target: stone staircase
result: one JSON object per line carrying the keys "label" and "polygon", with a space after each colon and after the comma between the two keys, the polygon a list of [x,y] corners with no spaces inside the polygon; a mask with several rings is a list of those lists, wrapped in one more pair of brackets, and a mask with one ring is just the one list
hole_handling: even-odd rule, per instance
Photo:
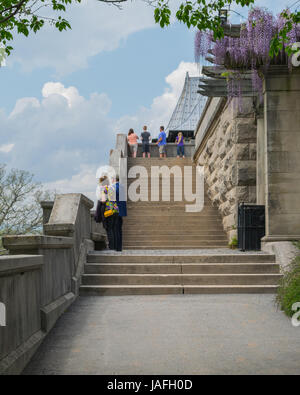
{"label": "stone staircase", "polygon": [[[143,202],[139,201],[135,202],[128,200],[128,217],[124,219],[123,233],[124,241],[124,253],[117,253],[110,251],[96,251],[88,255],[80,290],[80,295],[104,295],[193,294],[252,293],[272,293],[276,292],[278,281],[281,276],[279,266],[275,261],[275,256],[262,253],[243,253],[239,251],[232,251],[227,248],[227,240],[218,211],[205,195],[204,208],[201,212],[189,213],[185,212],[185,205],[189,202],[163,201],[161,195],[157,202],[147,201]],[[137,159],[128,159],[128,169],[135,165],[141,165],[147,168],[148,174],[147,180],[150,181],[150,167],[166,165],[170,167],[176,165],[181,167],[193,165],[190,159],[183,160],[174,158],[162,159]],[[175,197],[173,183],[171,183],[171,198]],[[136,180],[128,179],[128,187]],[[195,176],[191,181],[195,191]]]}
{"label": "stone staircase", "polygon": [[[167,166],[170,168],[174,166],[179,166],[184,175],[184,166],[193,166],[193,174],[191,182],[195,193],[196,187],[195,167],[190,159],[186,159],[168,158],[164,159],[156,158],[146,159],[138,158],[134,159],[128,158],[128,170],[133,166],[139,165],[145,167],[148,173],[149,196],[148,197],[149,201],[145,202],[141,201],[133,202],[128,199],[128,216],[124,220],[123,230],[124,236],[124,240],[123,245],[124,249],[178,249],[221,248],[227,246],[227,238],[222,225],[221,218],[216,207],[212,206],[207,196],[205,196],[204,204],[204,208],[201,212],[189,213],[185,212],[185,204],[192,204],[184,200],[180,202],[174,201],[174,178],[171,176],[170,189],[170,201],[162,201],[162,180],[160,179],[159,187],[160,197],[159,201],[155,202],[151,201],[151,194],[158,186],[151,187],[151,166]],[[137,179],[128,179],[128,189],[133,182]]]}
{"label": "stone staircase", "polygon": [[275,256],[261,253],[215,253],[209,254],[194,250],[183,251],[145,252],[132,250],[122,254],[106,252],[96,252],[89,254],[85,268],[85,273],[82,278],[82,284],[80,290],[80,295],[116,295],[153,294],[197,294],[246,293],[275,293],[280,275],[279,265],[275,263]]}

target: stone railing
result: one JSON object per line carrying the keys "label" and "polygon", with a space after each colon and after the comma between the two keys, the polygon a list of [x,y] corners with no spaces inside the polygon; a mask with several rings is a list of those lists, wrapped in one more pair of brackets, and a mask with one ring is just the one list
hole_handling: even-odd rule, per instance
{"label": "stone railing", "polygon": [[[185,145],[185,157],[188,158],[192,158],[194,154],[195,146],[194,140],[190,142],[186,142]],[[175,143],[167,143],[166,147],[166,151],[167,157],[176,157],[177,155],[177,147]],[[156,143],[151,143],[150,146],[150,151],[151,157],[156,158],[160,157],[159,156],[159,149]],[[142,157],[142,143],[138,144],[138,148],[137,157]]]}
{"label": "stone railing", "polygon": [[54,202],[43,202],[42,206],[44,210],[44,235],[8,236],[3,238],[3,245],[9,251],[10,255],[0,257],[0,303],[4,304],[6,309],[6,326],[0,328],[0,374],[20,373],[24,368],[44,338],[58,319],[76,298],[78,294],[87,253],[95,248],[92,238],[97,238],[98,248],[100,241],[103,248],[104,237],[99,228],[91,218],[91,209],[94,203],[82,194],[68,194],[57,196]]}
{"label": "stone railing", "polygon": [[[117,134],[116,140],[116,144],[115,148],[111,150],[110,157],[109,165],[113,167],[118,175],[123,170],[120,166],[120,159],[130,157],[130,152],[129,147],[127,141],[127,135],[123,134]],[[188,158],[193,158],[195,151],[195,141],[189,141],[185,143],[185,156]],[[167,157],[177,157],[177,147],[175,143],[167,143],[166,149],[167,153]],[[159,156],[159,151],[158,147],[156,143],[150,143],[150,151],[151,157],[158,158]],[[139,142],[138,147],[137,157],[142,157],[142,144]]]}

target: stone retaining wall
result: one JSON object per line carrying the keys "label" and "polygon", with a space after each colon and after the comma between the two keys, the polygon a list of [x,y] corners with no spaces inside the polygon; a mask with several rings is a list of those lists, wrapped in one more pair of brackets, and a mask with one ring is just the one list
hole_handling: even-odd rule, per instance
{"label": "stone retaining wall", "polygon": [[54,202],[44,202],[44,235],[7,236],[3,238],[3,245],[11,255],[0,257],[0,302],[6,306],[7,319],[6,326],[0,328],[0,374],[18,374],[22,371],[57,320],[77,297],[86,258],[88,252],[94,249],[94,244],[91,239],[94,235],[99,243],[101,236],[98,232],[98,227],[92,227],[90,211],[94,203],[81,194],[57,195]]}
{"label": "stone retaining wall", "polygon": [[221,98],[214,98],[209,100],[202,116],[198,124],[196,132],[196,146],[194,160],[199,164],[205,166],[205,178],[207,186],[207,193],[214,206],[218,207],[223,219],[223,224],[224,228],[227,233],[229,242],[236,234],[237,220],[237,207],[240,202],[252,203],[256,203],[256,149],[257,129],[255,115],[251,99],[243,99],[243,110],[239,111],[233,103]]}

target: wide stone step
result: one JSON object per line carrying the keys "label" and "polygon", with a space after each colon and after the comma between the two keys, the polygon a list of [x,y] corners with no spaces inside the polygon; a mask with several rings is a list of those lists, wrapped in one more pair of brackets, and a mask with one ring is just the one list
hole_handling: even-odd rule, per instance
{"label": "wide stone step", "polygon": [[[200,211],[192,212],[188,212],[185,206],[178,208],[173,208],[169,206],[163,207],[155,207],[154,203],[153,206],[148,208],[140,208],[138,207],[134,208],[132,207],[127,209],[127,217],[123,218],[125,222],[133,216],[143,216],[147,217],[155,215],[158,216],[162,216],[170,218],[170,220],[174,220],[178,216],[184,216],[186,219],[197,220],[201,217],[204,219],[222,219],[218,211],[199,207]],[[187,203],[188,206],[195,205],[192,203]]]}
{"label": "wide stone step", "polygon": [[[174,201],[168,202],[170,201],[164,201],[154,202],[150,201],[146,202],[142,201],[133,202],[128,200],[127,205],[127,209],[150,209],[159,208],[164,209],[167,207],[169,207],[173,209],[184,209],[187,204],[191,204],[191,202],[185,201]],[[204,210],[218,213],[218,210],[209,203],[205,203],[203,209]]]}
{"label": "wide stone step", "polygon": [[133,295],[154,295],[177,294],[259,294],[276,293],[278,287],[273,285],[253,286],[248,285],[244,286],[240,285],[236,286],[232,285],[226,286],[215,286],[217,285],[209,286],[171,286],[163,285],[153,286],[155,285],[147,286],[111,286],[80,286],[80,296],[110,296]]}
{"label": "wide stone step", "polygon": [[220,254],[216,253],[210,254],[199,254],[189,253],[178,251],[174,255],[174,250],[170,249],[170,253],[158,254],[146,253],[148,254],[140,253],[124,253],[120,254],[116,253],[108,253],[106,254],[101,252],[97,253],[88,254],[87,259],[87,263],[253,263],[275,263],[276,261],[275,255],[269,254],[240,253],[230,254],[232,253]]}
{"label": "wide stone step", "polygon": [[[153,227],[149,227],[144,226],[141,230],[140,228],[141,233],[137,233],[137,230],[132,228],[128,228],[123,236],[124,239],[128,236],[143,236],[143,234],[147,234],[147,236],[156,236],[160,237],[169,236],[174,236],[183,237],[188,239],[192,234],[187,234],[187,232],[191,230],[189,229],[182,230],[182,228],[174,227],[170,228],[166,227],[163,229],[159,228],[154,230]],[[206,236],[209,238],[216,237],[214,238],[226,237],[224,231],[216,228],[211,230],[207,229],[199,228],[195,233],[200,237]]]}
{"label": "wide stone step", "polygon": [[84,274],[82,277],[82,285],[277,285],[282,274],[154,274]]}
{"label": "wide stone step", "polygon": [[[210,225],[217,225],[221,226],[221,220],[216,216],[210,217],[212,216],[203,217],[199,215],[199,216],[182,213],[182,215],[177,214],[173,216],[163,215],[164,214],[158,215],[141,215],[133,213],[125,219],[124,218],[124,223],[132,225],[138,221],[141,223],[145,222],[150,223],[157,223],[161,224],[165,223],[167,224],[186,225],[184,226],[196,224],[203,226]],[[184,218],[184,223],[182,222]]]}
{"label": "wide stone step", "polygon": [[191,158],[179,158],[175,157],[159,158],[130,158],[130,156],[127,160],[128,167],[137,165],[138,164],[147,166],[148,165],[158,164],[159,165],[167,165],[169,166],[173,164],[178,165],[191,165],[195,166],[192,161]]}
{"label": "wide stone step", "polygon": [[162,245],[167,245],[174,246],[176,241],[176,247],[179,245],[186,246],[184,245],[194,246],[201,245],[202,247],[205,246],[226,245],[227,243],[226,239],[222,239],[210,240],[204,239],[200,240],[196,238],[194,239],[190,238],[189,240],[175,240],[172,238],[157,239],[155,240],[149,238],[141,239],[133,238],[129,239],[127,237],[124,241],[124,246],[130,247],[131,244],[134,247],[140,246],[144,247],[148,246],[153,248],[158,247],[158,248]]}
{"label": "wide stone step", "polygon": [[186,263],[182,264],[174,263],[173,264],[167,263],[150,263],[146,264],[128,263],[123,264],[115,263],[97,263],[91,264],[85,264],[85,274],[183,274],[247,274],[263,274],[280,273],[280,268],[278,264],[268,263],[260,263],[256,264],[246,263],[237,263],[233,264],[229,263],[217,263],[213,264],[207,263]]}
{"label": "wide stone step", "polygon": [[[156,233],[163,234],[172,234],[172,232],[184,234],[190,232],[191,230],[190,226],[180,226],[180,223],[176,224],[161,223],[159,226],[155,226],[146,222],[142,223],[142,228],[139,228],[139,231],[147,232],[149,234],[153,233],[158,234]],[[212,223],[209,225],[207,224],[204,226],[200,223],[192,227],[193,233],[202,234],[224,234],[224,231],[219,223]],[[137,233],[137,227],[135,226],[136,222],[133,222],[132,226],[130,226],[126,223],[124,223],[123,232],[124,236],[126,232],[131,233]]]}
{"label": "wide stone step", "polygon": [[[183,245],[176,245],[176,249],[179,250],[184,250],[188,249],[191,250],[208,249],[206,250],[213,249],[219,249],[227,247],[227,244],[222,244],[209,246],[200,244],[198,245],[191,245],[187,244]],[[148,246],[139,246],[125,245],[123,246],[123,250],[167,250],[173,249],[171,248],[174,247],[174,243],[172,244],[162,244],[162,245],[158,247]]]}
{"label": "wide stone step", "polygon": [[[185,211],[185,206],[179,207],[165,206],[167,207],[156,207],[154,204],[153,207],[146,207],[148,208],[140,207],[131,207],[127,208],[128,218],[132,215],[144,215],[142,216],[152,215],[159,216],[157,215],[173,216],[177,215],[180,216],[184,216],[192,218],[194,213],[189,213]],[[200,215],[204,218],[210,218],[214,219],[217,218],[221,218],[219,214],[216,210],[204,208],[199,212],[195,214]]]}
{"label": "wide stone step", "polygon": [[184,234],[179,233],[171,235],[167,234],[148,234],[146,231],[141,233],[131,234],[126,234],[123,238],[123,242],[131,242],[136,241],[140,243],[155,242],[162,242],[162,240],[165,242],[170,241],[177,242],[183,241],[187,242],[191,240],[197,242],[209,242],[213,241],[217,242],[221,241],[222,242],[227,242],[227,238],[224,234],[219,236],[213,235],[199,235],[198,233]]}

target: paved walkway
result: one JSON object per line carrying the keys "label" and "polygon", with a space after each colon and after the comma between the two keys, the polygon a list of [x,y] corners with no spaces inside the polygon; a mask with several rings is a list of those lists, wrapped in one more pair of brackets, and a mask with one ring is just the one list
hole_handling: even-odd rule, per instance
{"label": "paved walkway", "polygon": [[294,328],[287,317],[275,308],[273,295],[170,295],[164,296],[89,297],[80,297],[59,321],[47,338],[24,373],[29,374],[259,374],[300,374],[300,327]]}

